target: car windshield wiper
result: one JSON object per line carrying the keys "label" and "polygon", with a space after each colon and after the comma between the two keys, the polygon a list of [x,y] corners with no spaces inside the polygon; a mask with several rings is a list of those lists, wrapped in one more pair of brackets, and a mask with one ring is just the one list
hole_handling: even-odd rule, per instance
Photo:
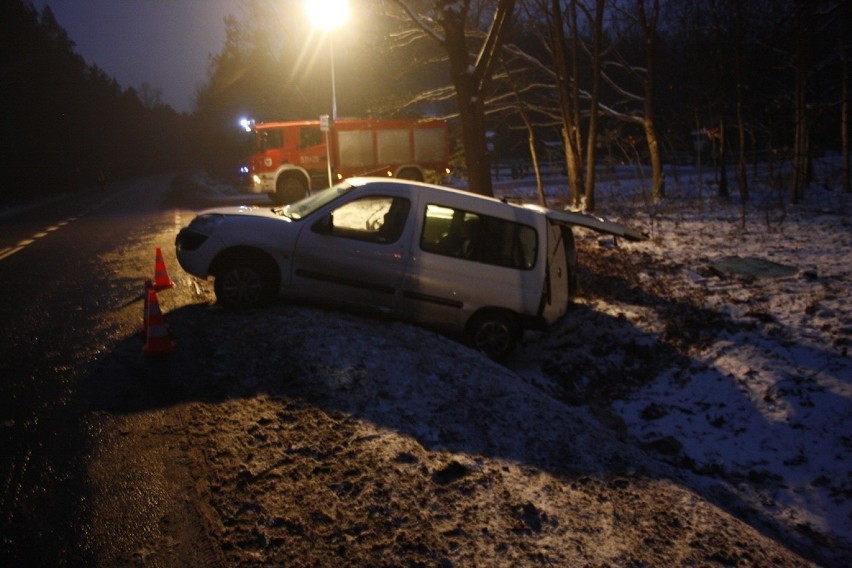
{"label": "car windshield wiper", "polygon": [[286,206],[274,207],[270,210],[275,214],[279,216],[283,216],[292,219],[293,217],[289,210],[291,206],[287,205]]}

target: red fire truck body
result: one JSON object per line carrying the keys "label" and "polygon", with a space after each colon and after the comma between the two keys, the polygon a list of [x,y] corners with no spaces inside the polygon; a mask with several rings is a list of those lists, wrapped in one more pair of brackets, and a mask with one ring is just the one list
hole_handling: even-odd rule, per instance
{"label": "red fire truck body", "polygon": [[[423,181],[428,173],[435,172],[442,176],[449,170],[449,141],[447,125],[444,120],[394,119],[390,120],[368,119],[339,119],[331,124],[327,132],[322,130],[320,120],[287,122],[256,123],[251,127],[255,137],[255,150],[249,159],[249,191],[253,193],[267,193],[274,202],[280,204],[293,202],[305,196],[311,189],[328,187],[330,177],[333,183],[353,176],[384,176]],[[330,144],[327,152],[326,139]]]}

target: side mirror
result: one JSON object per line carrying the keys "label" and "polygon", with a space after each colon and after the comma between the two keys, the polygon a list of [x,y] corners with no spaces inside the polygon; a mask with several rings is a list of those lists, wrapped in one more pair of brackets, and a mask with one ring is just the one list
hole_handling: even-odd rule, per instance
{"label": "side mirror", "polygon": [[334,226],[333,219],[333,215],[329,213],[321,218],[312,225],[311,230],[316,233],[325,235],[329,235],[333,233]]}

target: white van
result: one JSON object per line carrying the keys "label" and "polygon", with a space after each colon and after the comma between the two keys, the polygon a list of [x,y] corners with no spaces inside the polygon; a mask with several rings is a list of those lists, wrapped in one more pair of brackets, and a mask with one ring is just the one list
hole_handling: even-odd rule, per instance
{"label": "white van", "polygon": [[548,326],[564,314],[576,287],[577,269],[572,224],[637,240],[645,238],[641,233],[588,216],[556,211],[532,205],[512,205],[496,199],[422,183],[382,178],[354,178],[284,207],[241,206],[201,211],[176,237],[177,259],[186,272],[201,278],[213,276],[217,301],[226,307],[251,308],[280,295],[292,299],[308,299],[366,309],[452,333],[462,333],[470,345],[497,359],[513,349],[523,329]]}

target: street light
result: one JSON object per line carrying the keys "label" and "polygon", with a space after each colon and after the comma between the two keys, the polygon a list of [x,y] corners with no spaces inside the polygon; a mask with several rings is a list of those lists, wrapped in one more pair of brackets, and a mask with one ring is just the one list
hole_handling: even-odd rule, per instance
{"label": "street light", "polygon": [[337,112],[333,41],[333,30],[345,23],[349,15],[349,5],[347,0],[305,0],[305,8],[314,26],[327,32],[329,36],[332,95],[332,120],[337,120]]}

